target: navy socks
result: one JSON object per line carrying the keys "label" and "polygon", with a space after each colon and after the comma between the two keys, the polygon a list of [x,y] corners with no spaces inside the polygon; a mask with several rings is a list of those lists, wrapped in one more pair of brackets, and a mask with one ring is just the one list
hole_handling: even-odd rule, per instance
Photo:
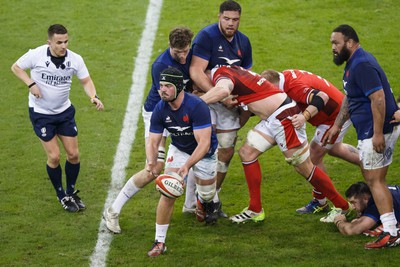
{"label": "navy socks", "polygon": [[80,169],[80,163],[74,164],[73,164],[68,161],[67,160],[65,164],[66,182],[66,194],[68,195],[72,195],[75,190],[75,186],[78,176]]}
{"label": "navy socks", "polygon": [[58,199],[61,200],[64,196],[65,198],[65,193],[62,184],[62,170],[59,164],[56,168],[51,168],[50,166],[46,165],[47,172],[53,186],[56,192]]}

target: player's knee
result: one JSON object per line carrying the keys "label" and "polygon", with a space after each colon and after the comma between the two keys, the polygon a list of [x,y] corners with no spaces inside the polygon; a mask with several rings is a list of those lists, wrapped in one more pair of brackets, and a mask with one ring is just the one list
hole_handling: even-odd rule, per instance
{"label": "player's knee", "polygon": [[251,147],[250,147],[246,144],[242,146],[241,146],[238,151],[239,156],[242,161],[246,161],[248,160],[251,153]]}
{"label": "player's knee", "polygon": [[196,185],[197,189],[198,196],[203,200],[206,202],[208,202],[212,201],[216,192],[216,183],[214,182],[213,184],[209,185]]}
{"label": "player's knee", "polygon": [[71,163],[75,164],[79,162],[79,152],[75,152],[73,153],[69,153],[67,156],[67,160]]}
{"label": "player's knee", "polygon": [[227,173],[229,165],[230,164],[219,160],[218,159],[217,168],[217,172],[223,173]]}
{"label": "player's knee", "polygon": [[48,161],[50,165],[54,166],[58,166],[60,162],[60,153],[51,153],[47,155]]}
{"label": "player's knee", "polygon": [[256,149],[262,153],[268,150],[273,147],[273,144],[272,144],[259,133],[257,131],[251,130],[250,130],[247,135],[246,145],[247,144],[249,144],[247,145]]}
{"label": "player's knee", "polygon": [[298,166],[304,162],[309,158],[310,154],[309,148],[308,145],[295,151],[292,156],[287,158],[287,156],[285,159],[288,164],[296,167],[297,166]]}
{"label": "player's knee", "polygon": [[218,147],[221,148],[233,148],[235,145],[237,135],[237,131],[231,131],[233,132],[217,133]]}

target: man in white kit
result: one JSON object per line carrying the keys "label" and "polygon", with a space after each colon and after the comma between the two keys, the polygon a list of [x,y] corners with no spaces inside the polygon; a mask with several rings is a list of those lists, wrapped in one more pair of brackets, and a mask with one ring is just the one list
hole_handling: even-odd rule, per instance
{"label": "man in white kit", "polygon": [[[29,90],[29,114],[35,133],[39,138],[47,155],[47,172],[62,206],[66,211],[75,212],[87,208],[77,194],[79,191],[75,187],[80,168],[80,162],[77,137],[78,133],[74,117],[75,109],[69,98],[69,94],[73,75],[77,76],[90,100],[96,106],[97,110],[101,110],[105,107],[96,94],[96,90],[82,57],[68,49],[68,31],[63,25],[55,24],[48,27],[48,39],[47,44],[31,49],[14,63],[11,68],[14,74],[26,84]],[[62,142],[66,152],[65,172],[66,176],[66,190],[62,184],[62,170],[60,164],[60,150],[58,139]],[[30,69],[30,77],[25,70]]]}

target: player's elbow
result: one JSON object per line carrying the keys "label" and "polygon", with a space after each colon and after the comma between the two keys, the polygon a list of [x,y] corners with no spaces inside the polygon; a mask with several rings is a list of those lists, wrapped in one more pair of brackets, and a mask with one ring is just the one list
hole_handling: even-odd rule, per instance
{"label": "player's elbow", "polygon": [[330,99],[328,95],[324,92],[321,92],[321,90],[318,94],[318,96],[320,96],[324,102],[326,104],[329,100]]}
{"label": "player's elbow", "polygon": [[19,68],[17,64],[15,63],[11,66],[11,70],[14,74],[17,73],[17,72]]}

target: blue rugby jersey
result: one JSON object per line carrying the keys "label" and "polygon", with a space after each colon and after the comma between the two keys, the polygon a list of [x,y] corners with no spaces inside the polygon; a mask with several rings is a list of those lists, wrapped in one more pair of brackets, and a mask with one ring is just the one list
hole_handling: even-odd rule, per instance
{"label": "blue rugby jersey", "polygon": [[[185,92],[183,102],[178,110],[172,110],[167,102],[160,100],[153,111],[150,123],[150,132],[155,133],[163,133],[164,129],[167,129],[171,137],[171,144],[178,148],[180,150],[191,155],[197,146],[197,142],[195,139],[193,131],[197,129],[212,127],[210,111],[208,106],[206,103],[196,96]],[[214,130],[212,130],[210,148],[205,157],[209,157],[213,155],[217,148],[217,139]]]}
{"label": "blue rugby jersey", "polygon": [[217,23],[206,26],[206,27],[199,31],[194,40],[192,47],[194,55],[206,60],[209,62],[207,69],[210,70],[216,67],[227,65],[237,65],[249,70],[252,66],[252,48],[248,37],[239,31],[236,32],[232,41],[230,42],[224,37],[220,31]]}
{"label": "blue rugby jersey", "polygon": [[378,90],[383,89],[385,94],[386,108],[386,115],[384,125],[383,134],[392,132],[393,128],[396,124],[391,124],[389,123],[394,113],[398,108],[389,83],[385,73],[373,55],[369,53],[361,48],[358,48],[347,63],[344,71],[343,80],[344,88],[349,104],[349,110],[351,117],[351,121],[356,129],[357,135],[359,140],[370,139],[373,135],[373,119],[371,107],[371,103],[368,96]]}
{"label": "blue rugby jersey", "polygon": [[[400,224],[400,188],[398,185],[392,186],[388,186],[390,192],[391,192],[393,200],[393,208],[397,222],[399,222]],[[362,216],[366,216],[371,218],[372,219],[377,222],[380,221],[380,214],[377,208],[374,200],[372,196],[368,202],[367,207],[364,211],[362,215]]]}

